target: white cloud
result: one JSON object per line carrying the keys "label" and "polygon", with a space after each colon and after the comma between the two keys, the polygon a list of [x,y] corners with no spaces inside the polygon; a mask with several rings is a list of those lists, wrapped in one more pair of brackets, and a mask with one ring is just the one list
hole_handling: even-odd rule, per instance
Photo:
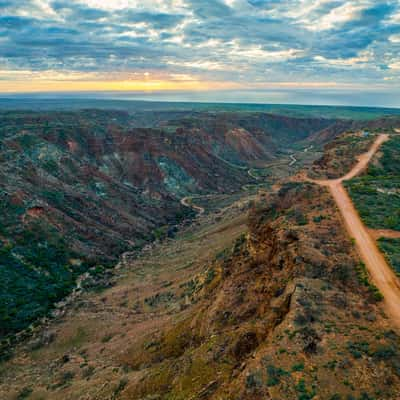
{"label": "white cloud", "polygon": [[400,72],[400,60],[397,60],[392,62],[387,66],[392,70],[397,70],[395,71],[399,70]]}
{"label": "white cloud", "polygon": [[[0,59],[0,79],[21,80],[23,72],[9,72],[20,69],[44,70],[42,73],[25,74],[26,79],[46,79],[51,76],[57,79],[114,79],[113,71],[120,75],[144,71],[175,74],[178,80],[188,80],[190,76],[211,80],[218,79],[250,84],[268,79],[278,82],[284,80],[323,81],[329,79],[342,82],[367,81],[378,83],[399,73],[398,48],[400,35],[393,27],[400,22],[400,7],[394,10],[386,6],[400,0],[272,0],[258,1],[242,0],[219,0],[224,3],[219,13],[214,12],[213,2],[206,0],[63,0],[58,2],[67,8],[51,7],[55,0],[15,0],[4,12],[6,20],[2,28],[5,34],[0,37],[0,53],[7,56]],[[89,76],[70,73],[79,70],[94,73]],[[85,7],[96,8],[107,12],[93,12]],[[8,18],[8,16],[22,16],[27,18]],[[98,77],[95,71],[105,74]],[[357,24],[347,24],[354,20]]]}
{"label": "white cloud", "polygon": [[250,4],[245,0],[224,0],[224,3],[228,6],[237,11],[242,12],[252,12],[253,10]]}
{"label": "white cloud", "polygon": [[31,0],[29,5],[23,4],[16,2],[11,8],[7,9],[7,14],[12,14],[16,16],[34,18],[41,20],[50,19],[59,19],[58,15],[51,6],[50,0]]}
{"label": "white cloud", "polygon": [[334,29],[332,28],[337,28],[348,22],[359,18],[363,10],[370,6],[370,2],[363,1],[357,2],[351,1],[353,2],[348,2],[338,7],[332,9],[331,11],[309,25],[309,29],[316,31]]}
{"label": "white cloud", "polygon": [[[331,2],[331,0],[298,0],[287,6],[286,10],[282,14],[290,18],[303,20],[304,21],[309,21],[309,18],[313,12],[319,9],[325,5]],[[276,10],[279,11],[279,5]]]}
{"label": "white cloud", "polygon": [[389,41],[393,43],[400,43],[400,34],[394,34],[396,35],[392,35],[389,37]]}
{"label": "white cloud", "polygon": [[365,66],[373,60],[373,54],[369,51],[364,51],[359,53],[358,57],[329,59],[319,55],[315,56],[314,59],[317,62],[325,65],[337,67],[346,67]]}
{"label": "white cloud", "polygon": [[20,80],[24,81],[37,80],[49,80],[62,81],[66,80],[73,81],[80,81],[91,80],[98,77],[98,73],[86,73],[78,71],[68,71],[46,70],[42,71],[20,70],[14,70],[0,69],[0,76],[3,80],[4,78],[11,79],[16,81]]}
{"label": "white cloud", "polygon": [[188,62],[184,62],[180,61],[179,62],[170,60],[171,61],[167,61],[167,64],[179,67],[189,68],[194,69],[198,69],[208,71],[223,71],[232,70],[232,66],[219,62],[214,61],[198,60]]}
{"label": "white cloud", "polygon": [[241,46],[236,42],[234,42],[231,50],[228,50],[228,53],[231,57],[244,60],[249,59],[253,61],[273,62],[285,61],[291,59],[297,58],[304,54],[303,50],[291,49],[278,50],[272,51],[266,50],[259,46],[254,45],[252,46]]}
{"label": "white cloud", "polygon": [[74,0],[74,1],[94,8],[106,10],[138,9],[142,9],[155,10],[165,12],[170,12],[175,10],[184,8],[185,6],[183,0]]}
{"label": "white cloud", "polygon": [[388,22],[394,24],[400,24],[400,3],[398,6],[398,10],[393,14],[389,17]]}

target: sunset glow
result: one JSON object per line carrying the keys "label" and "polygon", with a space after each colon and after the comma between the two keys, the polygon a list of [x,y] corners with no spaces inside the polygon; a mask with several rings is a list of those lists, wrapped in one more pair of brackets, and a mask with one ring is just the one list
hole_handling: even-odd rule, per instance
{"label": "sunset glow", "polygon": [[[398,1],[349,0],[327,1],[293,0],[272,2],[264,0],[123,0],[106,1],[90,0],[32,0],[20,1],[2,0],[0,6],[0,93],[65,92],[95,91],[168,92],[174,91],[184,93],[210,91],[210,101],[218,90],[265,91],[265,101],[272,101],[269,89],[293,89],[292,96],[287,92],[287,101],[296,100],[296,89],[314,91],[316,98],[321,95],[329,98],[332,87],[336,91],[357,90],[359,103],[376,103],[371,93],[380,92],[381,98],[390,99],[389,104],[400,105],[400,39],[400,5]],[[242,92],[237,101],[253,100]],[[263,98],[258,91],[257,100]]]}

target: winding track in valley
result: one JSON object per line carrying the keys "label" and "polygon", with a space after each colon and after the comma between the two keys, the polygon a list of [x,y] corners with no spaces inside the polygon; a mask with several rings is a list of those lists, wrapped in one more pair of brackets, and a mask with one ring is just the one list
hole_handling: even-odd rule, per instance
{"label": "winding track in valley", "polygon": [[369,162],[382,144],[389,139],[389,135],[385,134],[380,134],[375,141],[368,152],[360,156],[356,165],[344,176],[338,179],[328,180],[312,180],[313,183],[328,187],[341,213],[347,230],[351,237],[353,237],[360,255],[366,266],[374,283],[384,296],[384,307],[387,315],[400,330],[400,284],[399,280],[379,249],[373,237],[362,221],[342,183],[343,181],[351,179],[367,168]]}
{"label": "winding track in valley", "polygon": [[[183,206],[188,207],[193,209],[199,213],[199,215],[203,214],[205,211],[206,210],[202,207],[193,204],[192,200],[194,196],[189,196],[182,198],[180,201]],[[207,195],[206,196],[207,198]]]}
{"label": "winding track in valley", "polygon": [[292,166],[298,161],[293,154],[290,155],[291,163],[290,161],[289,166]]}

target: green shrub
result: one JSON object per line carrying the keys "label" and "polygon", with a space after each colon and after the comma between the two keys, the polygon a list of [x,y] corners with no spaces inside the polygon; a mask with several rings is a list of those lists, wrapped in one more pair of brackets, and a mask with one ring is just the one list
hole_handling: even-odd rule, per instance
{"label": "green shrub", "polygon": [[305,381],[304,379],[300,379],[297,385],[296,386],[296,390],[298,393],[298,400],[310,400],[314,398],[316,393],[314,392],[316,391],[312,390],[309,391],[306,386]]}
{"label": "green shrub", "polygon": [[384,360],[392,358],[396,356],[397,354],[397,350],[394,346],[390,345],[380,345],[373,354],[373,357],[380,360]]}
{"label": "green shrub", "polygon": [[365,342],[353,342],[349,341],[347,344],[347,348],[349,352],[353,355],[353,357],[357,359],[362,357],[362,355],[369,355],[369,343]]}
{"label": "green shrub", "polygon": [[18,400],[22,400],[26,399],[32,394],[33,390],[29,387],[24,387],[18,394],[16,398]]}
{"label": "green shrub", "polygon": [[125,388],[128,383],[128,379],[124,378],[122,378],[119,383],[118,385],[114,391],[114,396],[118,396]]}
{"label": "green shrub", "polygon": [[106,343],[110,341],[113,337],[113,335],[112,334],[108,334],[104,336],[101,340],[102,343]]}
{"label": "green shrub", "polygon": [[393,268],[397,274],[400,274],[400,239],[380,238],[378,242],[379,247],[384,254],[389,263]]}
{"label": "green shrub", "polygon": [[303,362],[298,363],[293,365],[291,370],[294,372],[296,372],[303,371],[305,367]]}
{"label": "green shrub", "polygon": [[283,369],[278,367],[278,368],[272,365],[268,365],[266,366],[267,378],[267,383],[266,381],[267,386],[274,386],[279,384],[281,379],[281,377],[288,375],[289,373],[284,370]]}
{"label": "green shrub", "polygon": [[325,216],[321,215],[317,216],[315,216],[313,217],[313,221],[316,223],[320,223],[324,218],[325,220]]}
{"label": "green shrub", "polygon": [[262,387],[262,380],[261,371],[254,371],[256,372],[251,372],[246,378],[246,388],[250,390],[258,389]]}
{"label": "green shrub", "polygon": [[368,272],[364,263],[360,262],[356,268],[356,270],[359,282],[363,285],[368,288],[368,289],[372,295],[374,301],[379,301],[383,300],[383,296],[382,294],[376,286],[370,282]]}

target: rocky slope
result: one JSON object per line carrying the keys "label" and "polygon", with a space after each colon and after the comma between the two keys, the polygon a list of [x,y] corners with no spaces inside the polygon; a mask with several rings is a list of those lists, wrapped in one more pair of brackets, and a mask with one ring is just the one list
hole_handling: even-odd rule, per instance
{"label": "rocky slope", "polygon": [[86,110],[73,112],[2,112],[0,120],[0,221],[1,269],[0,304],[1,336],[18,331],[46,313],[54,303],[70,292],[78,276],[90,269],[100,271],[104,265],[114,265],[121,252],[141,249],[145,243],[172,234],[180,222],[195,213],[180,203],[181,197],[198,193],[228,193],[238,190],[255,179],[247,174],[248,166],[254,161],[263,162],[274,160],[280,150],[290,142],[302,139],[329,125],[334,124],[333,120],[313,119],[295,119],[264,114],[206,113],[160,113],[151,127],[141,128],[143,120],[126,112]]}
{"label": "rocky slope", "polygon": [[[343,227],[340,217],[327,190],[308,183],[286,183],[269,194],[261,194],[255,204],[243,199],[210,215],[203,215],[193,226],[184,228],[177,236],[150,248],[138,258],[124,258],[114,277],[107,277],[102,270],[96,272],[105,279],[102,288],[82,293],[52,319],[34,329],[28,339],[15,346],[13,354],[0,364],[0,398],[58,399],[75,398],[102,399],[233,399],[319,399],[338,400],[397,399],[400,395],[400,339],[379,306],[380,298]],[[134,218],[142,210],[143,225],[158,226],[150,217],[159,213],[166,223],[178,217],[180,192],[172,189],[168,167],[156,161],[173,160],[202,188],[202,173],[187,166],[194,154],[202,169],[200,153],[212,158],[214,169],[221,165],[221,181],[230,190],[241,184],[248,171],[237,167],[254,160],[271,157],[270,151],[278,140],[273,134],[258,130],[254,115],[240,122],[213,115],[201,121],[182,120],[170,136],[172,122],[165,123],[164,129],[133,129],[128,115],[114,114],[116,124],[100,123],[90,124],[94,111],[80,114],[79,126],[88,128],[75,133],[77,114],[58,114],[55,121],[44,120],[43,132],[38,135],[38,120],[34,118],[35,135],[28,135],[36,145],[18,151],[19,139],[27,135],[29,122],[22,133],[9,126],[5,131],[2,172],[11,175],[10,164],[24,166],[17,175],[31,196],[40,184],[29,186],[24,171],[47,170],[41,163],[57,149],[64,149],[70,159],[90,165],[91,177],[105,176],[112,181],[122,176],[136,196],[156,196],[154,203],[144,202],[133,211],[123,211]],[[89,261],[78,257],[79,249],[62,220],[50,219],[40,203],[27,210],[23,201],[13,208],[14,203],[5,203],[9,214],[23,217],[10,221],[1,232],[2,249],[1,313],[5,323],[14,323],[19,312],[31,320],[36,307],[63,297],[71,287],[62,284],[74,282],[73,267],[82,272]],[[50,183],[57,179],[53,188],[66,188],[67,174],[59,174],[59,163],[41,174]],[[87,233],[93,235],[81,241],[109,254],[89,226]],[[118,201],[121,191],[110,200],[107,186],[102,188],[103,197],[93,189],[97,202],[105,197],[107,204]],[[9,307],[12,302],[22,298],[27,281],[36,297]],[[71,204],[66,195],[53,211],[55,216]],[[147,227],[132,225],[134,240],[147,233]],[[81,174],[82,164],[74,173],[86,190],[92,188]],[[52,148],[40,157],[34,152],[43,146],[42,141]],[[70,118],[71,128],[64,139],[62,131],[67,126],[65,118]],[[139,167],[144,153],[150,170]],[[178,142],[185,151],[172,150]],[[118,232],[117,219],[109,225]],[[60,133],[54,126],[62,119]],[[167,204],[176,205],[177,209],[163,208]],[[285,134],[288,142],[291,136],[289,128]],[[247,206],[250,210],[245,225]],[[299,131],[302,140],[308,138]],[[2,324],[10,330],[16,327]]]}
{"label": "rocky slope", "polygon": [[[273,197],[263,197],[250,209],[247,232],[241,233],[243,221],[238,219],[240,208],[221,215],[222,221],[214,228],[184,234],[185,241],[173,240],[151,255],[125,265],[113,287],[98,294],[89,293],[30,341],[18,349],[15,357],[2,366],[0,392],[14,398],[25,392],[33,398],[52,399],[78,398],[84,393],[87,398],[112,399],[292,399],[397,399],[400,392],[398,337],[379,308],[379,300],[354,249],[341,224],[339,216],[328,193],[322,188],[309,184],[286,184]],[[209,258],[212,253],[204,254],[204,247],[209,248],[208,240],[221,249],[215,258]],[[181,251],[190,243],[198,243],[198,250]],[[196,251],[201,255],[194,266],[193,257]]]}
{"label": "rocky slope", "polygon": [[400,392],[398,338],[382,316],[376,304],[374,290],[366,284],[365,272],[345,234],[331,200],[323,189],[295,184],[283,187],[270,205],[261,205],[249,215],[249,235],[240,239],[222,261],[217,261],[211,265],[200,285],[194,290],[192,311],[181,317],[174,327],[167,327],[159,334],[135,346],[119,359],[133,369],[141,377],[126,385],[120,399],[141,399],[151,396],[164,399],[204,398],[209,399],[342,399],[396,399]]}

